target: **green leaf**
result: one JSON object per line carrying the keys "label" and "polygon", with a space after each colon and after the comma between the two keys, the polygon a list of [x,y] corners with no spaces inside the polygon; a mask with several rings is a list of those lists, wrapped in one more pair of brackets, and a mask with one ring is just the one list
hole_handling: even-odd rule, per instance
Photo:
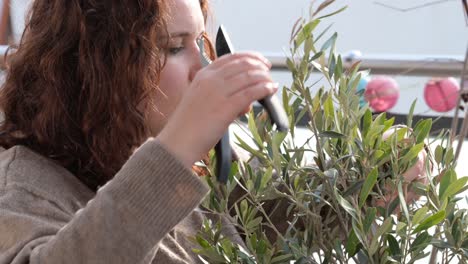
{"label": "green leaf", "polygon": [[273,157],[275,168],[276,166],[277,170],[281,170],[281,165],[282,157],[280,149],[281,144],[286,136],[288,134],[285,132],[274,132],[272,139],[272,145],[271,143]]}
{"label": "green leaf", "polygon": [[439,197],[442,201],[442,196],[443,198],[447,189],[450,185],[451,184],[457,180],[457,176],[455,171],[452,169],[445,171],[442,176],[439,187]]}
{"label": "green leaf", "polygon": [[453,246],[445,241],[437,239],[432,239],[431,244],[433,246],[439,249],[448,249],[453,247]]}
{"label": "green leaf", "polygon": [[444,220],[446,215],[444,210],[440,211],[431,216],[430,216],[425,219],[416,227],[412,233],[414,234],[427,229],[433,226],[438,224]]}
{"label": "green leaf", "polygon": [[400,235],[401,236],[403,236],[404,233],[406,233],[407,225],[406,223],[402,222],[398,222],[396,228],[396,233]]}
{"label": "green leaf", "polygon": [[401,207],[407,220],[410,221],[409,214],[406,202],[403,191],[402,185],[402,181],[399,181],[398,184],[398,195],[400,203],[400,207]]}
{"label": "green leaf", "polygon": [[333,131],[324,131],[319,134],[319,137],[330,138],[345,138],[346,136],[340,133]]}
{"label": "green leaf", "polygon": [[331,28],[332,24],[330,24],[315,37],[315,42],[317,42],[327,33],[330,28]]}
{"label": "green leaf", "polygon": [[424,233],[419,234],[413,242],[410,247],[410,251],[413,252],[418,252],[422,250],[427,247],[431,240],[431,236],[426,232],[422,232]]}
{"label": "green leaf", "polygon": [[263,161],[264,159],[265,161],[265,155],[261,152],[252,148],[251,146],[244,141],[237,135],[235,135],[235,136],[239,142],[238,145],[249,152],[251,154]]}
{"label": "green leaf", "polygon": [[425,119],[427,120],[423,120],[419,121],[414,129],[414,131],[416,138],[416,144],[422,143],[428,136],[430,132],[432,125],[432,119]]}
{"label": "green leaf", "polygon": [[271,261],[271,264],[290,263],[288,262],[294,259],[294,256],[291,254],[284,254],[286,255],[282,255],[274,257]]}
{"label": "green leaf", "polygon": [[451,163],[454,159],[454,155],[453,148],[449,147],[446,151],[444,159],[444,163],[447,165]]}
{"label": "green leaf", "polygon": [[463,190],[466,185],[468,181],[468,177],[462,177],[454,182],[450,183],[446,190],[443,194],[441,200],[445,200],[445,198],[447,198],[452,197],[456,195],[461,191]]}
{"label": "green leaf", "polygon": [[312,17],[313,17],[319,13],[323,10],[328,6],[334,2],[336,0],[325,0],[327,1],[323,1],[317,8],[312,15]]}
{"label": "green leaf", "polygon": [[322,56],[324,53],[323,51],[320,51],[318,52],[312,56],[309,60],[309,62],[311,62]]}
{"label": "green leaf", "polygon": [[343,196],[347,197],[348,196],[358,192],[361,188],[363,186],[364,180],[360,180],[358,181],[357,181],[348,188],[343,194]]}
{"label": "green leaf", "polygon": [[335,54],[332,54],[329,59],[329,64],[328,62],[329,67],[328,72],[330,78],[332,78],[335,72],[336,64],[336,59],[334,55]]}
{"label": "green leaf", "polygon": [[409,151],[403,156],[400,162],[403,164],[405,164],[409,163],[413,160],[418,157],[419,153],[424,149],[424,143],[420,143],[411,147]]}
{"label": "green leaf", "polygon": [[360,243],[358,238],[355,233],[353,229],[351,229],[348,239],[345,246],[347,252],[351,257],[355,255],[358,251]]}
{"label": "green leaf", "polygon": [[[391,216],[390,218],[386,218],[384,222],[382,224],[377,230],[376,234],[372,236],[371,244],[370,245],[369,250],[369,254],[370,256],[374,255],[377,251],[379,243],[379,239],[388,233],[390,231],[391,231],[393,225]],[[385,238],[387,236],[383,237]]]}
{"label": "green leaf", "polygon": [[338,58],[334,72],[334,80],[336,84],[341,77],[343,72],[343,64],[341,56],[339,54]]}
{"label": "green leaf", "polygon": [[390,234],[387,235],[387,240],[389,248],[390,253],[393,258],[398,261],[400,261],[401,257],[401,252],[400,247],[398,242],[394,236]]}
{"label": "green leaf", "polygon": [[377,181],[378,174],[378,170],[377,167],[370,172],[365,181],[360,193],[359,200],[359,207],[362,207],[365,203],[370,192],[374,186]]}
{"label": "green leaf", "polygon": [[263,255],[265,254],[267,250],[267,246],[268,246],[265,240],[263,239],[259,239],[258,243],[257,244],[256,251],[257,255]]}
{"label": "green leaf", "polygon": [[420,223],[421,220],[424,219],[428,211],[428,207],[424,206],[425,207],[420,208],[414,215],[412,219],[412,225],[414,226]]}
{"label": "green leaf", "polygon": [[264,174],[262,173],[258,173],[256,176],[255,181],[254,188],[257,193],[260,190],[261,184],[262,183]]}
{"label": "green leaf", "polygon": [[440,164],[442,161],[443,157],[443,153],[444,151],[442,146],[438,145],[435,150],[435,152],[434,157],[437,164]]}
{"label": "green leaf", "polygon": [[393,225],[391,216],[390,218],[386,218],[385,220],[379,228],[378,228],[376,233],[374,237],[380,237],[385,234],[391,231]]}
{"label": "green leaf", "polygon": [[246,224],[245,226],[247,230],[255,229],[258,228],[261,223],[262,223],[263,219],[262,217],[258,217],[252,220],[247,223]]}
{"label": "green leaf", "polygon": [[253,138],[255,142],[259,148],[263,148],[263,142],[259,134],[258,135],[258,130],[255,123],[255,119],[252,111],[249,112],[248,125],[249,129],[252,134]]}
{"label": "green leaf", "polygon": [[364,221],[363,226],[365,232],[369,232],[371,226],[374,221],[375,221],[376,217],[377,209],[373,207],[367,209],[366,216]]}
{"label": "green leaf", "polygon": [[412,127],[412,123],[413,119],[414,111],[417,100],[418,99],[415,99],[412,104],[410,108],[410,110],[407,116],[407,121],[406,126],[408,127]]}
{"label": "green leaf", "polygon": [[211,247],[210,243],[205,239],[202,237],[198,235],[197,234],[196,239],[198,243],[202,248],[206,249]]}
{"label": "green leaf", "polygon": [[295,70],[296,66],[292,59],[288,58],[287,58],[286,62],[289,70],[291,71]]}
{"label": "green leaf", "polygon": [[309,22],[304,26],[297,36],[295,42],[297,47],[298,47],[304,42],[306,38],[310,38],[312,32],[320,22],[321,21],[317,19]]}
{"label": "green leaf", "polygon": [[322,51],[326,50],[332,46],[333,45],[334,45],[338,36],[338,33],[335,32],[323,45],[320,50]]}
{"label": "green leaf", "polygon": [[345,211],[352,217],[357,220],[358,219],[357,216],[356,211],[350,203],[339,194],[335,191],[335,195],[338,201],[338,202]]}
{"label": "green leaf", "polygon": [[361,227],[354,218],[351,220],[352,228],[356,236],[360,242],[361,244],[366,245],[367,241],[367,234],[364,233]]}
{"label": "green leaf", "polygon": [[363,139],[367,138],[367,133],[368,135],[372,122],[372,112],[368,109],[367,109],[364,115],[362,125]]}
{"label": "green leaf", "polygon": [[332,16],[341,12],[345,10],[346,8],[347,10],[347,6],[344,7],[336,11],[323,16],[318,17],[317,19],[322,19],[327,17]]}
{"label": "green leaf", "polygon": [[[313,53],[314,47],[314,41],[312,37],[308,38],[306,38],[306,39],[303,46],[304,53],[304,57],[307,57],[309,56],[312,51]],[[304,58],[305,61],[306,58]]]}
{"label": "green leaf", "polygon": [[270,181],[271,181],[273,173],[273,169],[272,167],[268,167],[267,171],[264,174],[262,178],[261,184],[260,185],[260,189],[261,189],[265,188]]}
{"label": "green leaf", "polygon": [[331,95],[329,95],[325,101],[324,104],[324,108],[325,116],[333,120],[334,118],[334,111],[333,100]]}
{"label": "green leaf", "polygon": [[384,128],[385,126],[384,130],[388,130],[391,126],[392,127],[395,121],[395,117],[393,117],[389,119],[384,121]]}
{"label": "green leaf", "polygon": [[291,110],[289,93],[288,92],[286,88],[283,88],[282,91],[282,101],[285,112],[289,115],[291,114]]}
{"label": "green leaf", "polygon": [[304,18],[300,17],[302,18],[297,19],[293,26],[291,31],[290,42],[291,42],[295,39],[297,35],[303,27]]}

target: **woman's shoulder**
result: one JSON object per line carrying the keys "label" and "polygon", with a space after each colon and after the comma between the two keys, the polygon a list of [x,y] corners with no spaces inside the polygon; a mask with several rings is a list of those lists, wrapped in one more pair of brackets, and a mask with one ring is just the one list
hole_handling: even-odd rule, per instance
{"label": "woman's shoulder", "polygon": [[0,194],[6,193],[10,190],[20,190],[59,204],[62,209],[73,211],[84,206],[86,202],[94,196],[93,192],[83,184],[76,177],[63,167],[56,163],[52,160],[24,146],[19,145],[6,149],[0,148]]}

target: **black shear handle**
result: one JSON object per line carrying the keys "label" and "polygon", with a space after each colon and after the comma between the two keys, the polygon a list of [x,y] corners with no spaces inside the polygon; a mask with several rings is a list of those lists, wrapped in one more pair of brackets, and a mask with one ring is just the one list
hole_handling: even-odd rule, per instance
{"label": "black shear handle", "polygon": [[216,168],[216,172],[218,181],[222,183],[226,183],[228,179],[230,173],[231,167],[232,155],[229,136],[229,132],[226,132],[217,144],[216,143],[215,149],[217,165]]}
{"label": "black shear handle", "polygon": [[[226,183],[231,169],[232,154],[229,139],[229,129],[217,144],[215,148],[217,163],[216,173],[217,172],[218,181],[222,183]],[[289,125],[289,121],[284,109],[276,96],[272,95],[265,98],[259,101],[266,110],[272,121],[276,125],[278,130],[284,132],[288,131]],[[231,42],[222,26],[220,26],[216,37],[216,52],[218,57],[223,56],[221,55],[232,53],[233,49],[232,48]]]}
{"label": "black shear handle", "polygon": [[263,99],[259,100],[259,102],[264,108],[267,112],[272,122],[272,123],[276,124],[278,132],[279,131],[284,132],[288,131],[289,127],[289,120],[279,100],[274,94]]}

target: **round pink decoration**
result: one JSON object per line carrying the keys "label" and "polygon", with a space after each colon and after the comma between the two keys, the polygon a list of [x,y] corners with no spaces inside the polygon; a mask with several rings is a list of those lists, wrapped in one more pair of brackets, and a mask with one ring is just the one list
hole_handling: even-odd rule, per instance
{"label": "round pink decoration", "polygon": [[367,85],[366,90],[364,95],[366,100],[371,108],[379,112],[383,112],[388,110],[392,108],[397,103],[399,96],[399,89],[398,85],[395,80],[389,77],[385,76],[374,76],[371,80]]}
{"label": "round pink decoration", "polygon": [[439,112],[446,112],[451,110],[456,107],[460,87],[454,78],[450,77],[451,78],[439,79],[433,79],[427,82],[424,91],[424,98],[428,106],[433,110]]}

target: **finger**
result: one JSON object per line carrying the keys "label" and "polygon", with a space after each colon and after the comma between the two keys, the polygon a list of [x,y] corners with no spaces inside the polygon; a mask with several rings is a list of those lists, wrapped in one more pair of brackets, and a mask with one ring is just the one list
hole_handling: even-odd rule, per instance
{"label": "finger", "polygon": [[225,91],[227,92],[228,96],[230,96],[239,91],[246,88],[261,82],[272,82],[272,78],[268,72],[261,70],[252,70],[250,71],[246,71],[231,78],[225,81],[231,85],[226,85]]}
{"label": "finger", "polygon": [[250,105],[253,102],[274,94],[278,89],[278,84],[271,82],[261,82],[241,90],[231,96],[231,101],[233,106],[238,107],[237,113],[240,113],[242,109],[244,109]]}
{"label": "finger", "polygon": [[228,63],[235,60],[249,58],[262,62],[268,69],[272,66],[271,62],[258,52],[239,52],[241,53],[227,54],[226,54],[220,57],[213,61],[212,65],[217,67],[221,67],[227,63]]}
{"label": "finger", "polygon": [[267,72],[269,71],[269,68],[264,65],[264,63],[256,59],[248,58],[243,58],[235,60],[234,60],[225,64],[221,67],[217,68],[218,75],[224,77],[222,78],[228,79],[232,78],[237,75],[242,74],[248,71],[255,70],[261,70]]}

